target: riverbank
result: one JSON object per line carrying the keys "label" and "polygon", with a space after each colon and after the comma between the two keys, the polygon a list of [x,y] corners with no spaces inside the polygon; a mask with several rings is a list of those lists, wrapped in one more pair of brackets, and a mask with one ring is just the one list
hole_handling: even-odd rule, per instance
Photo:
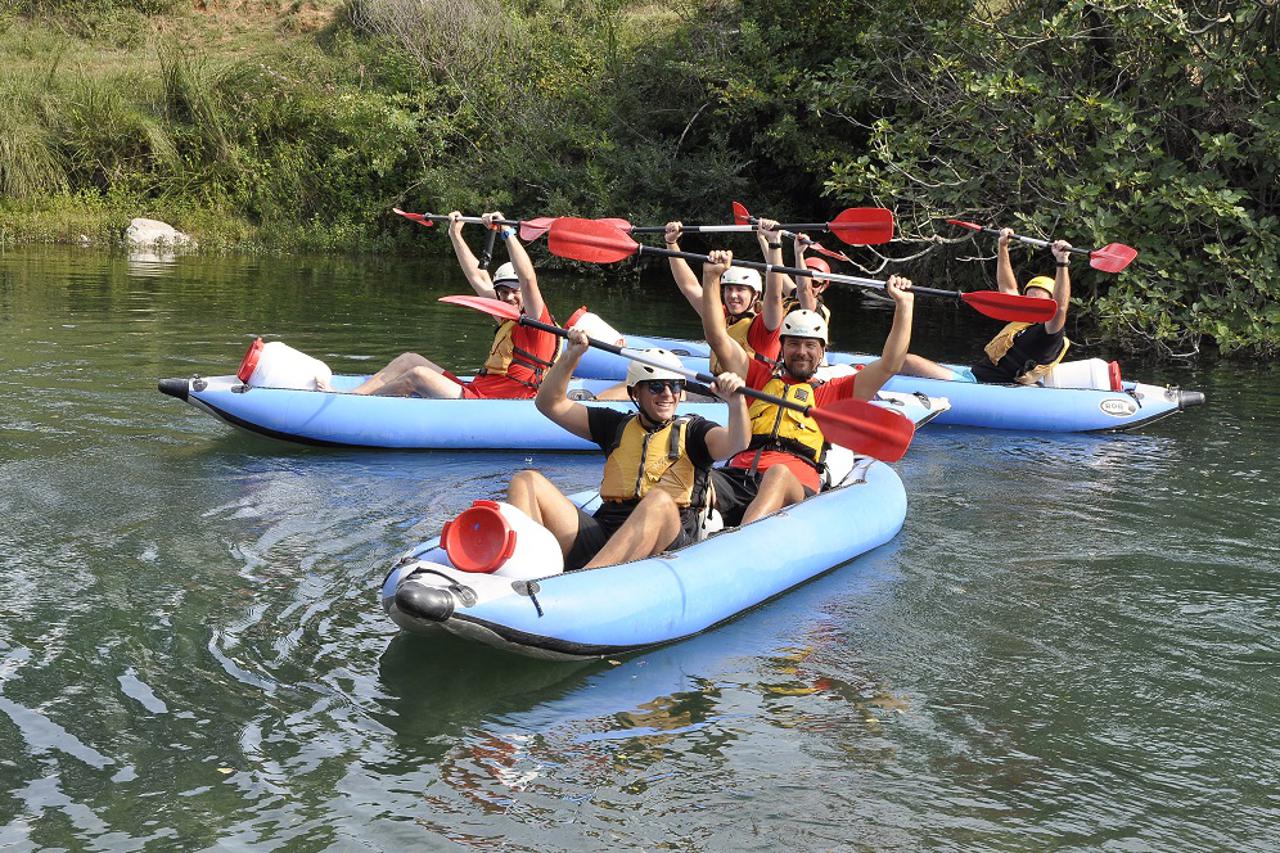
{"label": "riverbank", "polygon": [[[903,10],[803,0],[788,13],[734,0],[690,0],[674,7],[602,0],[565,6],[460,0],[424,4],[391,0],[300,0],[282,5],[216,0],[181,7],[167,0],[22,1],[0,20],[0,53],[7,57],[0,97],[14,106],[0,120],[0,243],[60,242],[111,245],[135,215],[168,221],[211,251],[446,254],[445,244],[394,218],[389,208],[503,210],[512,215],[624,216],[635,222],[722,221],[734,197],[758,212],[821,222],[843,207],[876,204],[894,208],[898,237],[881,251],[847,249],[861,271],[968,280],[990,275],[991,241],[945,225],[955,215],[1092,247],[1118,241],[1138,248],[1138,260],[1119,275],[1073,270],[1077,314],[1131,350],[1193,356],[1209,345],[1250,357],[1280,350],[1280,256],[1276,90],[1280,57],[1263,42],[1279,11],[1258,7],[1225,19],[1164,20],[1144,6],[1089,12],[1065,6],[1049,20],[1022,10]],[[1014,263],[1028,275],[1046,270],[1045,253],[1019,249]],[[858,32],[856,49],[830,36]]]}

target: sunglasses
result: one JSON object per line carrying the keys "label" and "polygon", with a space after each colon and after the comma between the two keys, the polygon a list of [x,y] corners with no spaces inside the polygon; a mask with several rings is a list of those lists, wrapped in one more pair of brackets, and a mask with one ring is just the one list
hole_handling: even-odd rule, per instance
{"label": "sunglasses", "polygon": [[661,394],[665,388],[670,388],[673,395],[678,395],[684,390],[685,384],[685,380],[663,379],[641,381],[639,384],[644,387],[650,394],[655,395]]}

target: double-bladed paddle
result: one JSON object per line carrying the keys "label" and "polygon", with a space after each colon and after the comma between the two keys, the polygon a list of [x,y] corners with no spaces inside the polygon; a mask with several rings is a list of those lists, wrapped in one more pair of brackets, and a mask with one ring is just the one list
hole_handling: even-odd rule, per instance
{"label": "double-bladed paddle", "polygon": [[[1130,246],[1118,243],[1111,243],[1098,249],[1089,249],[1072,247],[1068,250],[1073,253],[1087,255],[1091,267],[1100,271],[1110,273],[1118,273],[1127,267],[1138,255],[1138,251]],[[947,219],[947,223],[971,230],[999,235],[1000,229],[958,219]],[[1027,244],[1043,248],[1051,246],[1051,241],[1012,233],[1011,238]]]}
{"label": "double-bladed paddle", "polygon": [[[861,207],[846,209],[829,222],[789,224],[780,225],[782,236],[794,238],[799,235],[791,232],[811,230],[831,232],[848,245],[872,245],[888,242],[892,239],[894,223],[892,212],[886,208]],[[756,231],[759,223],[740,202],[732,202],[735,223],[731,225],[682,225],[682,233],[743,233]],[[620,230],[636,234],[661,233],[665,231],[665,226],[620,226]],[[847,261],[847,257],[813,243],[815,249],[836,258]],[[596,220],[613,222],[617,220]]]}
{"label": "double-bladed paddle", "polygon": [[[614,263],[638,254],[681,258],[705,262],[711,260],[707,255],[641,245],[613,225],[593,220],[560,217],[551,226],[548,237],[548,246],[551,252],[559,256],[590,263]],[[911,291],[921,295],[947,297],[960,300],[981,313],[999,320],[1035,323],[1046,322],[1057,313],[1057,304],[1054,300],[992,291],[962,292],[914,286]],[[794,276],[818,276],[826,280],[870,289],[885,290],[887,284],[881,280],[831,273],[735,259],[733,265],[767,272],[773,271]]]}
{"label": "double-bladed paddle", "polygon": [[[520,238],[524,242],[531,242],[542,236],[554,221],[554,217],[541,217],[524,221],[514,220],[496,220],[496,224],[517,228]],[[393,212],[405,218],[418,223],[426,227],[430,227],[436,222],[449,222],[449,215],[407,212],[398,208],[392,208]],[[469,216],[462,216],[459,221],[472,224],[485,224],[485,220],[481,217]]]}
{"label": "double-bladed paddle", "polygon": [[[814,419],[821,428],[826,439],[861,454],[889,462],[897,461],[904,455],[912,440],[915,428],[911,420],[899,414],[857,399],[842,400],[823,407],[807,406],[742,386],[738,392],[748,397],[758,399],[801,412]],[[529,318],[513,305],[491,298],[467,295],[442,296],[439,301],[471,308],[499,319],[508,320],[567,338],[570,330]],[[715,381],[715,377],[650,357],[642,351],[619,346],[588,337],[590,346],[660,369],[670,370],[693,380],[709,385]]]}

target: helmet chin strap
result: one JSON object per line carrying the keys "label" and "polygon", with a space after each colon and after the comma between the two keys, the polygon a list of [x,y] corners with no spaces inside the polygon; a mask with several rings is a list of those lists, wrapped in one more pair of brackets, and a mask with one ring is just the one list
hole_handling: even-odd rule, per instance
{"label": "helmet chin strap", "polygon": [[[662,421],[658,421],[649,416],[640,403],[631,387],[628,387],[627,392],[631,400],[637,407],[638,416],[640,417],[642,426],[648,431],[652,431],[664,427],[671,422],[674,418],[668,418]],[[645,422],[652,425],[648,427]]]}

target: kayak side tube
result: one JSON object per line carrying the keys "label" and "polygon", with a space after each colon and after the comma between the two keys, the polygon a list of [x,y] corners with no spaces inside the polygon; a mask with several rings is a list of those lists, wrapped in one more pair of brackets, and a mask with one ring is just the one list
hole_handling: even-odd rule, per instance
{"label": "kayak side tube", "polygon": [[[937,416],[937,424],[1024,431],[1065,432],[1109,432],[1134,430],[1205,402],[1203,392],[1136,382],[1125,382],[1121,391],[1041,387],[1036,385],[973,383],[897,375],[884,386],[886,391],[944,397],[950,401],[950,410]],[[627,336],[628,346],[670,348],[690,354],[681,358],[688,368],[707,371],[706,344],[667,338]],[[593,349],[585,355],[576,372],[580,376],[608,378],[625,375],[626,362],[615,355]],[[876,359],[874,355],[827,352],[830,364],[867,364]]]}
{"label": "kayak side tube", "polygon": [[[388,573],[381,590],[382,607],[399,626],[413,631],[447,631],[463,638],[534,657],[557,659],[600,658],[667,643],[700,633],[891,540],[901,528],[906,514],[906,494],[896,473],[884,464],[860,458],[842,485],[744,527],[725,530],[679,550],[624,564],[557,574],[529,582],[469,574],[450,568],[436,539],[408,554]],[[589,512],[599,504],[580,494],[574,498]]]}

